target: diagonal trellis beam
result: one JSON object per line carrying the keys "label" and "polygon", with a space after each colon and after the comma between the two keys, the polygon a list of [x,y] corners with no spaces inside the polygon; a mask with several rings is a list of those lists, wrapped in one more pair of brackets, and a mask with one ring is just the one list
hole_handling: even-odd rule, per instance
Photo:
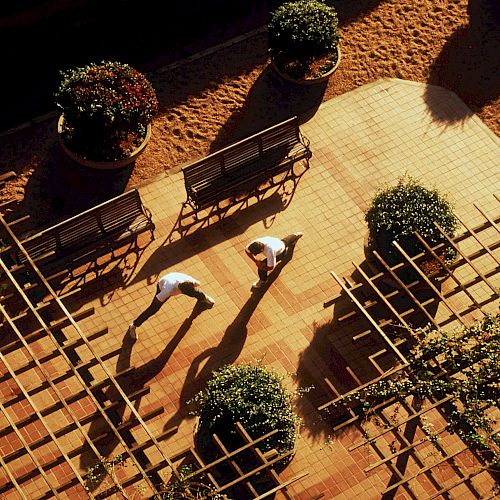
{"label": "diagonal trellis beam", "polygon": [[[16,434],[35,466],[52,493],[56,498],[60,498],[55,486],[50,481],[43,467],[35,455],[33,451],[14,422],[5,410],[2,404],[0,402],[0,409],[7,420],[10,426]],[[74,465],[69,460],[60,447],[58,446],[59,451],[62,453],[70,467],[75,471]],[[83,480],[77,470],[76,472],[76,476],[81,484],[83,484]],[[13,481],[16,488],[19,487],[17,481]],[[50,432],[48,428],[44,425],[45,429]],[[9,470],[8,465],[5,469]],[[23,387],[19,388],[24,391]],[[35,412],[37,408],[33,408]],[[4,463],[2,459],[2,466]],[[11,475],[9,471],[9,478]]]}
{"label": "diagonal trellis beam", "polygon": [[[465,228],[475,240],[475,241],[481,245],[481,246],[490,256],[498,265],[500,265],[500,261],[493,253],[490,249],[489,246],[484,243],[483,242],[478,235],[475,230],[471,228],[461,219],[457,216],[456,216],[459,221]],[[493,222],[490,223],[494,224]]]}
{"label": "diagonal trellis beam", "polygon": [[451,313],[462,325],[466,324],[458,311],[455,310],[455,309],[437,288],[414,261],[399,244],[397,241],[393,241],[393,244],[401,254],[411,266],[420,276],[436,295],[440,298],[447,308]]}
{"label": "diagonal trellis beam", "polygon": [[[171,460],[167,457],[159,443],[134,406],[130,401],[120,385],[83,333],[78,325],[60,299],[46,280],[25,249],[20,245],[19,241],[4,218],[0,214],[0,221],[12,240],[17,244],[27,260],[48,292],[67,318],[93,356],[99,363],[107,376],[119,394],[157,449],[165,462],[169,465],[174,475],[178,477],[179,473],[173,466]],[[77,379],[84,388],[86,388],[85,382],[78,371],[72,364],[65,351],[61,349],[48,326],[33,306],[24,292],[9,271],[2,259],[0,259],[1,265],[3,269],[7,274],[20,295],[29,307],[41,326],[50,337],[59,352],[73,372]],[[89,396],[100,411],[102,416],[119,441],[126,450],[130,451],[129,447],[114,426],[104,410],[101,407],[93,394],[88,390]],[[141,472],[143,477],[155,492],[156,487],[132,453],[130,455],[135,464]],[[98,451],[89,443],[94,452]],[[101,455],[97,452],[96,457]],[[90,439],[85,435],[85,439]]]}
{"label": "diagonal trellis beam", "polygon": [[[13,277],[2,259],[0,257],[0,266],[3,270],[11,279],[19,294],[24,300],[39,323],[44,328],[56,347],[59,353],[65,360],[92,401],[116,437],[127,451],[129,447],[116,429],[108,415],[101,406],[92,392],[88,389],[87,385],[79,372],[73,366],[65,351],[61,348],[43,319],[38,313],[22,289]],[[13,320],[9,317],[2,304],[0,304],[0,310],[19,339],[23,346],[28,352],[49,385],[58,397],[66,410],[72,418],[79,430],[85,440],[97,457],[101,458],[101,455],[96,447],[81,425],[78,418],[75,417],[61,392],[54,383],[51,376],[40,363],[37,357],[15,324]],[[24,395],[36,413],[40,421],[44,422],[43,417],[34,404],[28,393],[21,386],[14,372],[10,367],[3,354],[0,359],[6,364],[13,378],[21,389]],[[45,426],[54,441],[59,447],[57,439],[52,434],[49,428]],[[154,487],[149,477],[144,473],[144,478]],[[138,466],[139,470],[143,470],[141,465],[132,457]],[[74,466],[71,461],[68,462],[75,473]],[[77,471],[77,479],[81,482],[81,477]],[[106,365],[101,362],[102,367]]]}
{"label": "diagonal trellis beam", "polygon": [[373,251],[373,254],[384,268],[397,283],[405,292],[409,296],[412,301],[427,318],[431,324],[432,324],[437,328],[440,327],[434,318],[420,302],[410,289],[400,278],[396,273],[393,268],[391,268],[377,251]]}
{"label": "diagonal trellis beam", "polygon": [[477,309],[478,308],[481,312],[485,313],[481,306],[469,291],[455,275],[446,264],[436,253],[432,247],[422,238],[418,232],[414,232],[415,235],[419,241],[424,247],[433,257],[440,265],[442,269],[444,269],[447,274],[456,284],[467,296],[471,301]]}
{"label": "diagonal trellis beam", "polygon": [[[477,203],[473,203],[474,206],[489,223],[498,233],[500,233],[500,229],[494,220],[490,218],[490,217]],[[494,197],[499,201],[500,203],[500,199],[496,193],[495,192]]]}
{"label": "diagonal trellis beam", "polygon": [[[469,265],[492,291],[495,293],[498,293],[498,289],[496,289],[471,260],[461,249],[455,246],[456,251],[466,260]],[[434,224],[440,232],[446,239],[449,243],[453,245],[453,241],[438,223],[434,222]]]}
{"label": "diagonal trellis beam", "polygon": [[390,346],[394,353],[404,365],[407,365],[408,363],[405,357],[391,340],[380,327],[378,324],[362,305],[347,286],[343,282],[337,275],[334,271],[330,271],[330,273],[357,307],[360,311],[374,328],[386,342]]}

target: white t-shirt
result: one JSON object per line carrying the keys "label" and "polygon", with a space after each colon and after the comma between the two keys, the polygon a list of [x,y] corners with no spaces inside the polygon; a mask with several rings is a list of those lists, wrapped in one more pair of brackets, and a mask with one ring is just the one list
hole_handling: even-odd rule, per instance
{"label": "white t-shirt", "polygon": [[276,257],[280,255],[285,249],[285,244],[281,239],[273,237],[262,237],[254,240],[246,247],[248,248],[254,241],[259,242],[264,244],[264,247],[261,253],[266,257],[268,267],[273,269],[276,264]]}
{"label": "white t-shirt", "polygon": [[164,302],[168,298],[174,295],[177,295],[181,293],[178,287],[179,284],[185,282],[189,282],[197,285],[201,284],[197,280],[190,276],[189,275],[177,272],[172,272],[167,274],[160,278],[158,284],[160,291],[156,296],[159,301]]}

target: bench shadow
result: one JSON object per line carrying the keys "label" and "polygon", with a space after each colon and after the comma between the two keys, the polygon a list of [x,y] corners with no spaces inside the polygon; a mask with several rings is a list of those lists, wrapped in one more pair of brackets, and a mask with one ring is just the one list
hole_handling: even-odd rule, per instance
{"label": "bench shadow", "polygon": [[474,113],[481,111],[484,106],[495,101],[500,94],[500,87],[498,79],[498,69],[500,65],[500,53],[498,49],[500,45],[500,5],[497,0],[469,0],[468,6],[469,24],[458,28],[448,39],[440,53],[431,65],[428,84],[442,86],[455,92],[468,106],[450,106],[443,102],[442,96],[431,87],[427,87],[424,97],[430,116],[436,121],[450,124],[462,122]]}
{"label": "bench shadow", "polygon": [[269,275],[266,284],[258,290],[252,293],[243,306],[238,314],[226,329],[222,338],[218,345],[208,349],[201,353],[193,359],[187,373],[179,398],[179,410],[171,416],[164,426],[164,430],[177,426],[185,419],[189,417],[189,401],[203,388],[213,372],[225,365],[235,363],[243,349],[248,333],[247,325],[265,293],[278,277],[284,267],[293,258],[293,248],[291,248],[287,256],[279,262],[275,268]]}
{"label": "bench shadow", "polygon": [[299,123],[303,123],[311,118],[316,112],[321,103],[327,86],[327,81],[316,85],[299,85],[286,81],[277,75],[268,64],[254,83],[247,96],[242,107],[232,114],[226,122],[220,129],[210,148],[211,153],[294,116],[298,116]]}
{"label": "bench shadow", "polygon": [[261,222],[266,229],[272,226],[278,214],[286,209],[291,202],[296,190],[299,181],[307,169],[302,169],[300,173],[285,176],[280,183],[267,191],[264,198],[255,203],[250,203],[255,197],[244,197],[238,202],[229,204],[218,211],[209,211],[204,214],[198,214],[195,218],[192,210],[188,205],[183,204],[177,220],[161,246],[157,248],[143,265],[136,275],[133,275],[134,268],[125,268],[123,273],[133,277],[129,282],[125,276],[127,286],[147,279],[147,284],[152,284],[163,270],[174,266],[180,262],[238,235],[243,234],[250,226]]}
{"label": "bench shadow", "polygon": [[[149,382],[161,372],[168,362],[174,351],[189,330],[193,322],[205,309],[197,302],[194,306],[191,315],[187,317],[159,355],[138,368],[131,367],[131,354],[135,341],[126,333],[123,338],[120,352],[116,365],[116,380],[126,396],[131,398],[135,409],[139,411],[142,398],[141,389],[145,388]],[[111,430],[107,422],[101,417],[92,421],[88,431],[88,436],[103,457],[110,457],[119,442],[116,436]],[[99,395],[101,404],[115,404],[114,409],[106,411],[114,426],[123,425],[133,419],[132,415],[125,416],[127,406],[115,386],[111,385]],[[80,469],[86,471],[100,462],[89,445],[85,443],[80,454]],[[93,470],[92,478],[88,483],[89,491],[94,491],[106,477],[106,471],[98,465],[97,470]],[[124,431],[121,436],[127,442],[129,431]],[[139,393],[138,397],[133,395]]]}

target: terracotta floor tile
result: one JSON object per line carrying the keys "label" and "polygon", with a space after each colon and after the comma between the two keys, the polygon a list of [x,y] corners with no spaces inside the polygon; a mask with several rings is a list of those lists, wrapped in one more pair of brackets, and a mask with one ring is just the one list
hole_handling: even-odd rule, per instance
{"label": "terracotta floor tile", "polygon": [[[150,304],[157,278],[167,269],[175,268],[199,278],[207,292],[217,299],[214,307],[195,318],[150,379],[151,393],[138,404],[140,413],[163,404],[165,413],[149,425],[158,430],[165,425],[179,425],[179,432],[164,445],[169,454],[191,444],[194,419],[188,415],[184,405],[203,385],[213,370],[228,362],[253,361],[263,356],[263,364],[275,367],[279,372],[295,374],[294,384],[315,385],[309,400],[299,406],[306,424],[317,426],[303,429],[296,456],[286,470],[287,478],[307,470],[310,475],[290,488],[298,498],[308,499],[324,490],[326,498],[375,498],[387,485],[392,474],[382,467],[367,476],[362,469],[378,459],[375,454],[349,453],[345,450],[360,438],[358,431],[331,439],[316,406],[332,397],[324,378],[346,390],[356,384],[346,368],[350,368],[364,381],[374,377],[375,369],[367,365],[366,357],[378,344],[374,335],[355,342],[351,339],[363,325],[359,318],[346,325],[330,324],[345,304],[323,308],[323,303],[339,295],[340,287],[329,272],[348,277],[354,270],[352,262],[364,261],[363,240],[365,232],[364,211],[376,190],[408,171],[450,193],[457,202],[456,210],[466,223],[478,224],[472,203],[479,202],[485,211],[498,207],[493,195],[499,184],[491,181],[493,173],[498,171],[498,138],[473,116],[458,124],[433,122],[424,101],[425,85],[394,79],[378,81],[323,103],[301,130],[310,139],[313,155],[310,168],[300,179],[288,207],[279,211],[268,201],[253,205],[182,239],[173,230],[184,195],[182,173],[175,173],[139,188],[157,226],[156,238],[144,251],[126,285],[116,290],[113,279],[106,285],[112,293],[106,303],[100,303],[99,288],[80,297],[77,306],[93,305],[97,313],[85,323],[89,332],[107,325],[110,331],[95,342],[101,356],[116,349],[107,366],[114,370],[129,322]],[[251,239],[263,235],[285,235],[297,228],[305,232],[290,261],[259,300],[249,292],[257,272],[242,250]],[[138,330],[140,337],[131,350],[129,364],[137,369],[161,355],[192,312],[194,302],[186,297],[175,297]],[[453,94],[434,86],[427,91],[437,95],[445,114],[465,105]],[[31,407],[15,404],[7,410],[19,420],[30,414]],[[25,492],[36,497],[47,489],[33,481]],[[57,359],[51,365],[51,370],[65,372],[65,360]],[[456,297],[455,307],[467,307],[466,297]],[[11,450],[3,436],[0,443],[3,456]],[[63,384],[60,390],[66,395],[73,394],[70,384]],[[481,477],[481,488],[487,489],[489,476]],[[86,414],[88,406],[80,406],[77,411]],[[67,423],[67,417],[61,418],[61,427]],[[9,391],[1,384],[2,396]],[[164,192],[173,194],[166,200]]]}

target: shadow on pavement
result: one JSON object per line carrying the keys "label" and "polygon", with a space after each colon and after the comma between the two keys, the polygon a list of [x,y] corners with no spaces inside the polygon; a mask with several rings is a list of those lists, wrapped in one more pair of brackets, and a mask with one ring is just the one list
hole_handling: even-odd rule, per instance
{"label": "shadow on pavement", "polygon": [[273,69],[268,65],[261,73],[249,92],[242,108],[233,113],[220,130],[218,135],[211,144],[210,152],[214,152],[230,144],[285,120],[293,116],[297,115],[301,124],[313,116],[320,105],[327,86],[327,81],[313,85],[299,85],[286,81],[277,75]]}
{"label": "shadow on pavement", "polygon": [[458,28],[447,41],[441,52],[434,61],[431,67],[428,82],[433,85],[439,85],[455,92],[463,101],[467,102],[470,110],[464,106],[446,106],[440,97],[431,87],[427,88],[424,98],[432,118],[438,122],[451,123],[461,122],[473,113],[481,111],[485,105],[490,104],[500,96],[500,86],[498,76],[500,65],[500,6],[497,0],[469,0],[468,8],[469,24]]}
{"label": "shadow on pavement", "polygon": [[17,208],[21,212],[30,216],[30,225],[37,227],[42,227],[72,216],[118,195],[125,191],[133,166],[112,170],[97,170],[84,167],[71,160],[61,149],[57,141],[52,147],[47,157],[33,172],[29,178],[25,188],[24,198]]}
{"label": "shadow on pavement", "polygon": [[[116,365],[116,379],[121,389],[133,402],[134,408],[139,411],[142,395],[141,391],[153,378],[159,374],[166,365],[172,354],[191,326],[194,320],[204,309],[197,302],[190,315],[182,324],[158,356],[138,368],[131,368],[131,355],[134,342],[127,332],[123,338],[121,350]],[[92,421],[88,434],[99,453],[104,457],[110,457],[119,442],[107,423],[102,417]],[[107,414],[115,426],[123,422],[127,407],[117,389],[113,386],[109,386],[99,398],[108,405],[115,405],[112,411],[108,410]],[[85,471],[99,463],[98,459],[89,445],[85,442],[80,455],[80,468]],[[104,468],[98,468],[92,472],[92,479],[88,483],[89,490],[94,491],[105,478],[106,474]],[[128,433],[124,431],[121,436],[127,442]]]}
{"label": "shadow on pavement", "polygon": [[[378,377],[380,373],[370,360],[371,355],[382,371],[388,370],[397,364],[398,358],[394,351],[357,307],[349,295],[343,289],[339,295],[324,304],[328,307],[333,306],[332,320],[313,326],[314,332],[310,344],[300,355],[296,378],[299,388],[313,388],[297,402],[298,413],[303,419],[306,433],[317,443],[332,438],[333,427],[346,419],[342,412],[337,410],[331,413],[326,409],[319,413],[318,408],[337,397],[325,381],[326,378],[340,394],[344,394],[357,387]],[[351,292],[375,321],[383,326],[383,331],[399,350],[406,354],[413,345],[414,339],[378,296],[367,284],[359,271],[355,270],[346,280],[354,285],[364,283],[362,288]],[[435,317],[439,301],[430,287],[421,287],[413,292],[419,303],[424,304],[429,316],[423,313],[403,291],[377,280],[377,287],[384,295],[391,294],[390,303],[412,328],[423,327],[429,323],[429,317]],[[364,261],[358,266],[368,276],[374,276],[368,263]],[[349,432],[345,429],[341,432]]]}
{"label": "shadow on pavement", "polygon": [[212,372],[227,364],[235,363],[243,348],[248,334],[247,325],[263,296],[279,275],[284,267],[293,258],[293,250],[291,246],[287,257],[280,261],[269,275],[266,285],[251,294],[236,317],[226,329],[219,344],[201,353],[193,359],[187,373],[179,398],[179,410],[169,418],[168,422],[164,425],[164,431],[176,426],[189,416],[189,402],[204,386],[211,376]]}
{"label": "shadow on pavement", "polygon": [[[206,219],[202,218],[190,228],[188,226],[179,228],[179,219],[176,223],[162,245],[158,247],[143,265],[137,274],[128,282],[127,286],[147,279],[148,284],[155,282],[160,273],[195,255],[238,235],[244,233],[248,227],[260,222],[267,228],[271,227],[277,215],[284,210],[294,194],[283,188],[274,192],[268,197],[258,203],[249,206],[244,204],[231,213],[231,216],[213,222],[210,217]],[[131,275],[134,270],[129,270],[126,274]]]}

